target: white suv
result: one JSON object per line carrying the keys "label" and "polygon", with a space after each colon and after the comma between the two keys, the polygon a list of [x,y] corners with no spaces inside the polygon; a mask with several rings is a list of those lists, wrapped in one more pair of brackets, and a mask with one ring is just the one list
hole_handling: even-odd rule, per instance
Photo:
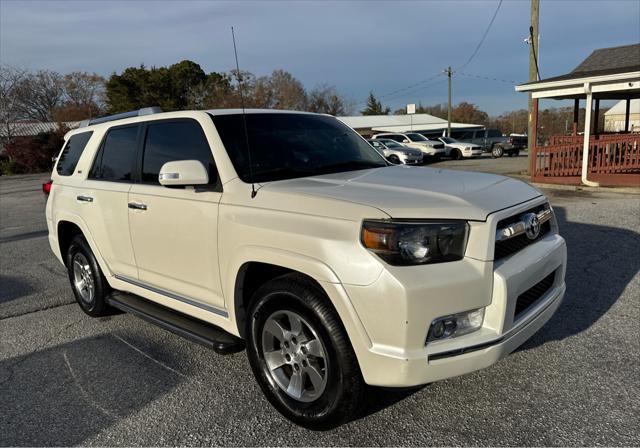
{"label": "white suv", "polygon": [[372,137],[372,139],[390,139],[412,148],[418,149],[423,152],[424,157],[436,160],[445,155],[445,146],[442,142],[435,140],[430,140],[421,134],[413,132],[408,133],[387,133],[377,134]]}
{"label": "white suv", "polygon": [[87,315],[100,316],[117,307],[224,353],[246,349],[253,373],[269,401],[288,418],[307,427],[329,428],[351,417],[362,401],[367,384],[390,387],[414,386],[471,372],[491,365],[515,349],[545,324],[560,305],[565,289],[566,248],[547,200],[538,190],[519,180],[481,173],[390,165],[361,137],[337,119],[325,115],[269,110],[223,110],[159,113],[149,110],[96,120],[69,133],[54,170],[46,211],[51,249],[66,267],[76,300]]}

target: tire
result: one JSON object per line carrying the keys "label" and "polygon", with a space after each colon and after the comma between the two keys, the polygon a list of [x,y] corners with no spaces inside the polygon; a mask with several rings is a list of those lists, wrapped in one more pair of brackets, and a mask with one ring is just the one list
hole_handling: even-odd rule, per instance
{"label": "tire", "polygon": [[491,154],[493,158],[499,158],[503,156],[504,154],[504,148],[503,150],[502,146],[496,145],[492,147]]}
{"label": "tire", "polygon": [[461,160],[462,158],[462,154],[460,150],[456,149],[452,149],[451,152],[451,158],[454,160]]}
{"label": "tire", "polygon": [[110,288],[85,238],[81,235],[77,235],[72,240],[67,251],[66,258],[66,263],[68,275],[75,298],[83,311],[90,316],[95,317],[99,317],[111,314],[111,309],[107,304],[105,299],[107,294],[110,292]]}
{"label": "tire", "polygon": [[283,416],[295,423],[310,429],[330,429],[346,421],[358,411],[363,400],[365,387],[356,357],[344,328],[336,312],[321,288],[309,279],[297,274],[289,274],[270,281],[257,290],[249,307],[246,335],[248,358],[255,377],[267,399]]}
{"label": "tire", "polygon": [[392,155],[388,157],[388,161],[394,164],[401,164],[401,162],[397,155]]}

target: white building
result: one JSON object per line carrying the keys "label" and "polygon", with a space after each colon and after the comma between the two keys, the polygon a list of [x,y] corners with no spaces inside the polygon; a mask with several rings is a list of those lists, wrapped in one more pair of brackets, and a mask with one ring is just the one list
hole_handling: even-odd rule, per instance
{"label": "white building", "polygon": [[[372,135],[378,132],[410,132],[410,131],[433,135],[442,135],[447,128],[448,121],[428,114],[414,114],[410,115],[372,115],[352,116],[336,117],[365,137]],[[478,129],[484,126],[478,125],[452,122],[451,125],[452,130],[469,129]]]}
{"label": "white building", "polygon": [[[626,100],[622,100],[617,103],[604,114],[604,132],[625,132],[625,122],[627,102]],[[628,130],[632,132],[640,131],[640,99],[631,99],[630,104],[629,119]]]}

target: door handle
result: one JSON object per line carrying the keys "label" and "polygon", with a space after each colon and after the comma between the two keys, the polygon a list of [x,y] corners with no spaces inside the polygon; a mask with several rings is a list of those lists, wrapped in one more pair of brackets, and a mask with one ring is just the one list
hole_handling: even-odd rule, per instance
{"label": "door handle", "polygon": [[129,209],[140,210],[147,210],[147,205],[145,204],[134,202],[130,202],[128,203],[128,207]]}
{"label": "door handle", "polygon": [[90,196],[82,195],[78,195],[77,198],[78,201],[85,202],[89,202],[89,203],[93,202],[94,198]]}

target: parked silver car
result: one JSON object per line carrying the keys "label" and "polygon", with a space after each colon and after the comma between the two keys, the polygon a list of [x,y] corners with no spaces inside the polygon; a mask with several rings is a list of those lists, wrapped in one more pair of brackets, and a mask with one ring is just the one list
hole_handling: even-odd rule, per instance
{"label": "parked silver car", "polygon": [[390,162],[396,164],[408,164],[412,165],[421,164],[423,161],[423,155],[422,151],[408,147],[391,139],[373,139],[371,140],[367,140],[370,144]]}

